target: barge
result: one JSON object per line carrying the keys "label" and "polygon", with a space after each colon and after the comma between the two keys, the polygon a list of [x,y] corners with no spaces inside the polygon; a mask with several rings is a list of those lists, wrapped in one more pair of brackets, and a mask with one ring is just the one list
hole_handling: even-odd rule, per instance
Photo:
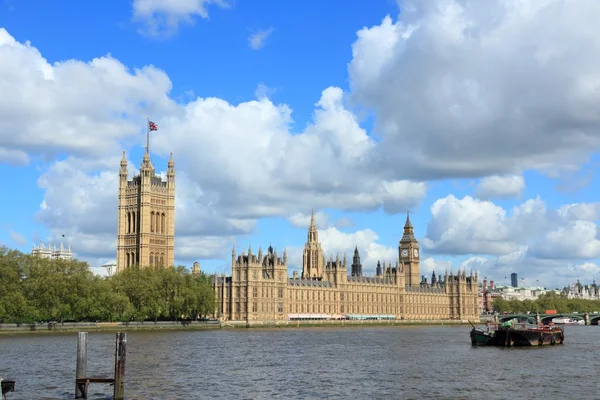
{"label": "barge", "polygon": [[520,347],[555,345],[564,343],[564,330],[562,327],[542,325],[520,324],[505,323],[500,325],[487,323],[486,330],[479,329],[474,326],[470,333],[471,343],[474,346]]}

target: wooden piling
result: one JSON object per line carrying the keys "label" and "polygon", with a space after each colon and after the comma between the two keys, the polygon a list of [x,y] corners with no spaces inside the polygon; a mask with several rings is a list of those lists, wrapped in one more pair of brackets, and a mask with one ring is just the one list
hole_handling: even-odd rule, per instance
{"label": "wooden piling", "polygon": [[77,345],[76,379],[75,398],[78,399],[82,398],[87,400],[87,385],[83,385],[77,382],[77,379],[81,379],[86,378],[87,374],[87,332],[78,332]]}
{"label": "wooden piling", "polygon": [[114,400],[124,400],[124,389],[125,367],[126,355],[127,333],[117,333],[116,336],[115,367],[114,384]]}

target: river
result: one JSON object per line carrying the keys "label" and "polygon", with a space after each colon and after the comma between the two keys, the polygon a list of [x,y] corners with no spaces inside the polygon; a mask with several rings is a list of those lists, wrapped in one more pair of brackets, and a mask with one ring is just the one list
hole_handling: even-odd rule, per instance
{"label": "river", "polygon": [[[468,326],[419,326],[403,327],[248,329],[195,331],[128,332],[125,391],[127,399],[297,399],[318,398],[341,399],[501,399],[513,398],[534,399],[600,399],[598,349],[600,326],[574,326],[565,328],[566,344],[539,348],[473,348],[470,344]],[[8,399],[74,399],[74,384],[77,334],[0,335],[0,376],[17,381],[17,391],[8,395]],[[113,376],[115,333],[90,333],[88,339],[88,376]],[[90,399],[108,399],[112,397],[112,386],[96,384],[90,386]]]}

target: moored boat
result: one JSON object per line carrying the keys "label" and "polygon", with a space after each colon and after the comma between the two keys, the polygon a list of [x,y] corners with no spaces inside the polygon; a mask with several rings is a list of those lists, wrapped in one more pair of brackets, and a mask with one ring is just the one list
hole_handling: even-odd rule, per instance
{"label": "moored boat", "polygon": [[566,317],[558,317],[560,318],[556,318],[552,319],[552,323],[558,325],[585,325],[585,321],[582,319],[578,319]]}
{"label": "moored boat", "polygon": [[520,324],[505,323],[500,325],[496,324],[486,324],[487,330],[477,329],[474,326],[470,333],[472,346],[522,347],[564,344],[564,331],[561,327],[540,325]]}

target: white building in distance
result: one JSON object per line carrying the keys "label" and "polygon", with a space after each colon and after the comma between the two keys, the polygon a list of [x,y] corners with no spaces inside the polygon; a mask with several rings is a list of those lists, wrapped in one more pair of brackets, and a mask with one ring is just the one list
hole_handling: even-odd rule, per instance
{"label": "white building in distance", "polygon": [[50,242],[46,248],[43,243],[40,242],[40,244],[37,248],[35,244],[34,245],[31,254],[42,258],[55,259],[72,260],[72,254],[70,244],[66,249],[61,241],[60,247],[55,246],[57,245],[52,246]]}

